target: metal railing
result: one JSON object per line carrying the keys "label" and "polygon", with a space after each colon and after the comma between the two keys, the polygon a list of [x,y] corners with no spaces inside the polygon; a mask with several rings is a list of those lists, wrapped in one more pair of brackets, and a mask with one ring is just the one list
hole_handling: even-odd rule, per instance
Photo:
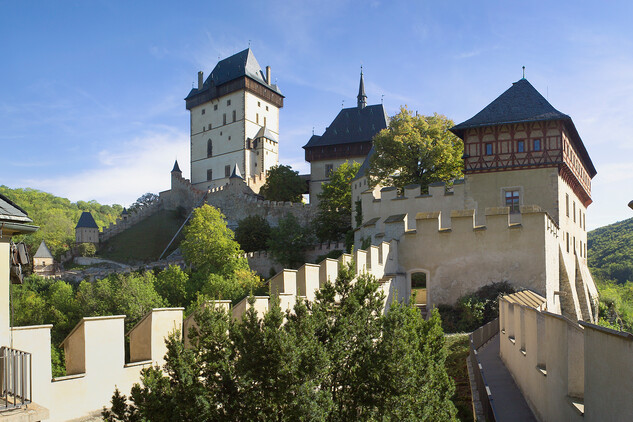
{"label": "metal railing", "polygon": [[32,402],[31,354],[26,352],[6,347],[0,348],[0,382],[1,380],[0,412],[6,410],[17,408]]}
{"label": "metal railing", "polygon": [[493,397],[485,377],[484,371],[479,358],[477,350],[493,337],[499,332],[499,321],[498,318],[475,330],[470,336],[470,349],[469,356],[474,375],[480,401],[482,405],[486,421],[493,422],[497,420]]}

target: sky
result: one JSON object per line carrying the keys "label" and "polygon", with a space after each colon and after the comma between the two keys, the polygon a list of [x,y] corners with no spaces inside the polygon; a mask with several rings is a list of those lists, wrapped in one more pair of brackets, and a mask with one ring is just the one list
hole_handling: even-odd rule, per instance
{"label": "sky", "polygon": [[171,168],[177,158],[185,176],[189,174],[189,116],[184,100],[201,69],[207,76],[218,61],[250,46],[262,68],[269,64],[285,99],[280,115],[280,162],[306,174],[309,170],[302,147],[314,132],[320,135],[343,107],[355,106],[361,65],[364,73],[368,104],[383,103],[389,115],[396,114],[402,104],[422,114],[441,113],[459,123],[473,116],[520,78],[525,65],[526,78],[556,109],[571,116],[598,172],[592,183],[593,203],[586,212],[588,230],[633,216],[627,204],[633,197],[633,142],[628,138],[633,131],[633,2],[543,1],[370,1],[327,0],[316,2],[286,1],[131,1],[0,1],[0,185],[41,190],[71,199],[128,206],[144,193],[169,190]]}

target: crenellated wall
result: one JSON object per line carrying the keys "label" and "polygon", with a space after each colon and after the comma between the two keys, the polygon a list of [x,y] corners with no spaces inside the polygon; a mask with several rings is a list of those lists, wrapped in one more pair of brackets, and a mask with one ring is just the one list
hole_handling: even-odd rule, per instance
{"label": "crenellated wall", "polygon": [[[269,277],[271,268],[277,273],[283,269],[281,266],[268,251],[257,251],[255,252],[250,252],[245,255],[252,270],[264,277]],[[332,251],[339,250],[345,250],[345,245],[343,241],[338,242],[326,242],[317,244],[310,247],[305,251],[305,258],[307,262],[316,262],[318,257],[327,254]]]}
{"label": "crenellated wall", "polygon": [[499,301],[500,319],[500,355],[537,419],[541,421],[615,421],[628,420],[633,413],[633,402],[630,397],[633,386],[633,334],[615,331],[586,322],[572,320],[551,312],[543,311],[510,301],[504,297]]}
{"label": "crenellated wall", "polygon": [[100,233],[99,231],[99,241],[104,242],[141,221],[161,210],[163,206],[160,200],[151,205],[140,209],[127,215],[125,218],[119,217],[115,223],[110,223],[108,227],[104,227]]}
{"label": "crenellated wall", "polygon": [[182,328],[183,308],[153,309],[129,332],[131,363],[125,363],[124,326],[124,316],[84,317],[62,343],[65,351],[67,376],[52,379],[51,373],[51,325],[12,328],[13,347],[32,354],[32,380],[33,396],[37,403],[49,409],[51,421],[63,421],[93,415],[98,415],[103,406],[109,405],[115,386],[127,394],[135,382],[139,382],[141,369],[153,364],[162,365],[166,349],[164,340],[172,331]]}

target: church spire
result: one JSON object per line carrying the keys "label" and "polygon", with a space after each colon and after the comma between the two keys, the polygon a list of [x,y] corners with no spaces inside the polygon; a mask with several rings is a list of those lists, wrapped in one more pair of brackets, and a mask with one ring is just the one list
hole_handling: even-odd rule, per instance
{"label": "church spire", "polygon": [[361,72],[360,79],[359,92],[357,98],[357,105],[359,109],[361,109],[365,107],[367,103],[367,97],[365,93],[364,82],[363,74],[362,69],[362,65],[361,67]]}

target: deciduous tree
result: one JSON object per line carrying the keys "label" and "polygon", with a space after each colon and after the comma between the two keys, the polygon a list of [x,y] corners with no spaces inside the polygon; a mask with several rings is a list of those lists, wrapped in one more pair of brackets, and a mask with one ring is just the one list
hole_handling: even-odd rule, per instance
{"label": "deciduous tree", "polygon": [[301,202],[303,193],[307,191],[306,183],[302,180],[297,171],[293,171],[290,166],[280,165],[272,166],[268,171],[267,178],[259,193],[264,196],[265,199],[273,201],[282,201]]}
{"label": "deciduous tree", "polygon": [[402,189],[407,185],[414,184],[420,184],[424,192],[428,192],[428,185],[434,182],[443,181],[447,182],[462,176],[463,163],[461,158],[463,153],[463,142],[448,130],[453,126],[453,121],[442,115],[436,114],[430,116],[414,115],[406,107],[402,107],[399,113],[392,118],[388,128],[384,129],[375,136],[373,142],[375,153],[371,157],[368,171],[371,185],[381,184]]}
{"label": "deciduous tree", "polygon": [[235,238],[245,252],[253,252],[267,249],[267,242],[270,237],[271,228],[268,222],[263,217],[256,215],[252,215],[240,220],[236,229],[235,230]]}

